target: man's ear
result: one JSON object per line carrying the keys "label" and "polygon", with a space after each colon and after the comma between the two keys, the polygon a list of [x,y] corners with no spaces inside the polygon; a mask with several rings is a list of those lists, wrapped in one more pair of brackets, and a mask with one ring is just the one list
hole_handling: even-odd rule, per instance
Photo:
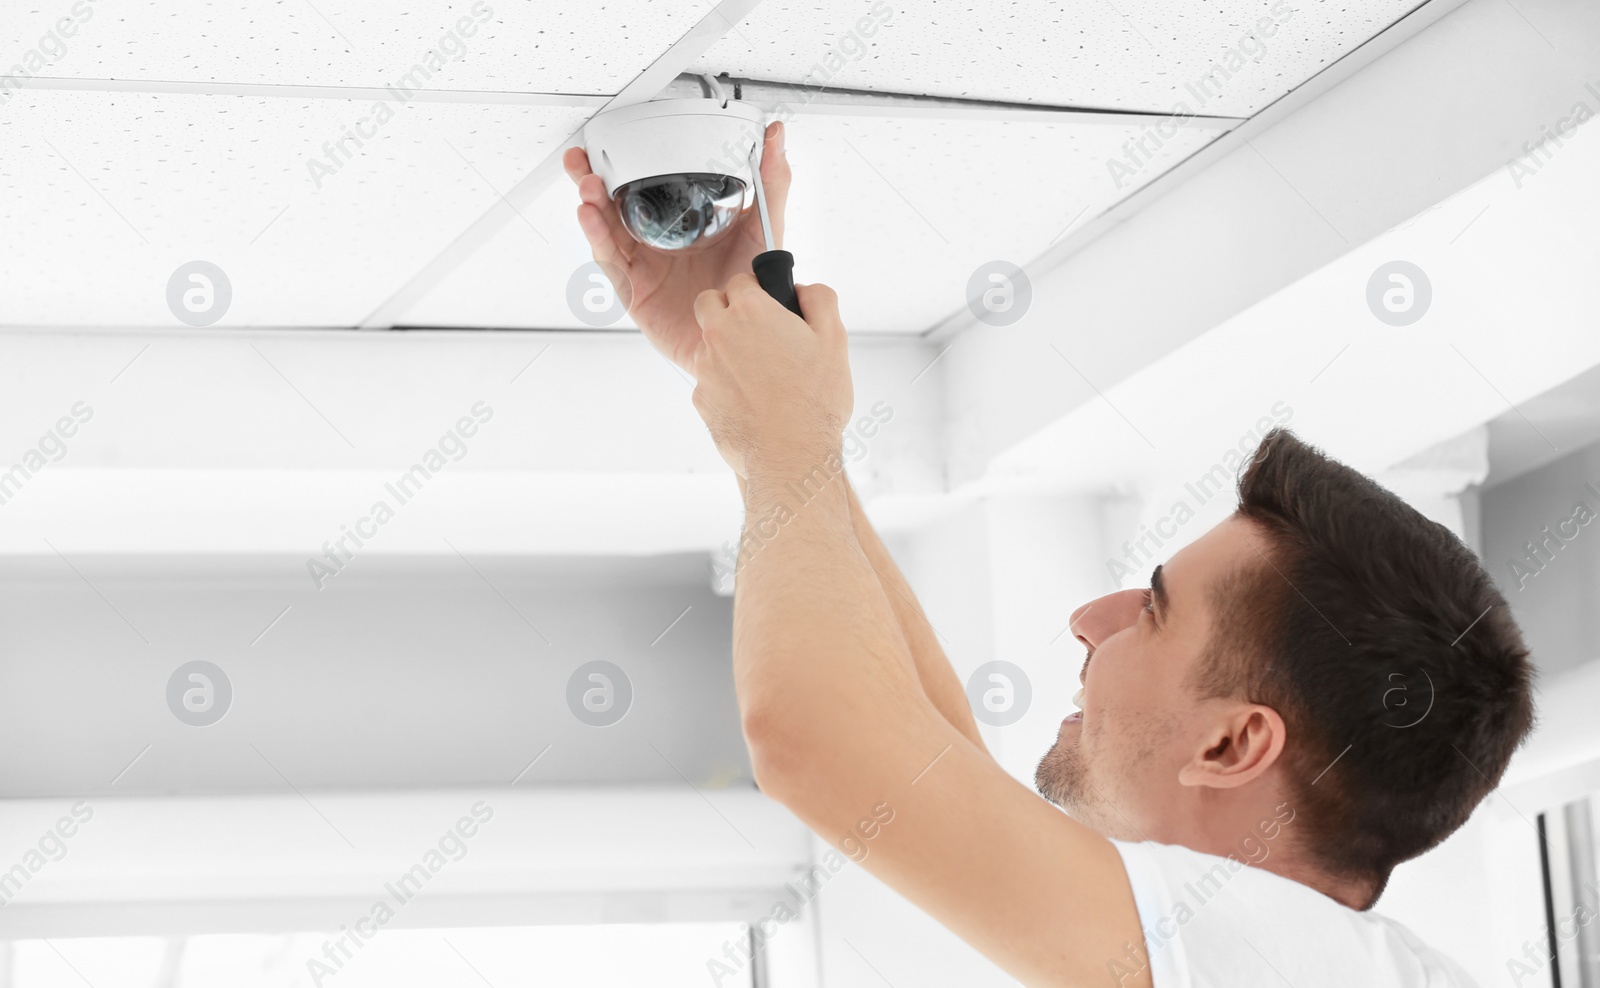
{"label": "man's ear", "polygon": [[1286,739],[1285,724],[1275,709],[1259,704],[1241,704],[1230,710],[1213,723],[1203,745],[1179,771],[1179,784],[1224,789],[1235,788],[1252,782],[1273,766],[1281,755]]}

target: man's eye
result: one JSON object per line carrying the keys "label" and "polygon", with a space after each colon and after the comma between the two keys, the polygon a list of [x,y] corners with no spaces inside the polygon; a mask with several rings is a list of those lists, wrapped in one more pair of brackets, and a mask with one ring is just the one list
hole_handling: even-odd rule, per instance
{"label": "man's eye", "polygon": [[1144,610],[1153,614],[1153,590],[1146,590],[1143,592],[1145,601]]}

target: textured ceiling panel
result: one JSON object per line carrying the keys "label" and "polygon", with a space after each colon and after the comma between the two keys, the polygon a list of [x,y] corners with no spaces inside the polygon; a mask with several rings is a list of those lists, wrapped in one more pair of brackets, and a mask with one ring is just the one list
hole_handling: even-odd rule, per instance
{"label": "textured ceiling panel", "polygon": [[198,260],[219,266],[231,286],[231,299],[215,325],[354,325],[564,140],[585,118],[578,109],[381,101],[260,99],[251,97],[29,90],[0,110],[0,325],[58,324],[181,325],[168,301],[169,284],[181,265]]}
{"label": "textured ceiling panel", "polygon": [[426,88],[613,95],[713,8],[713,0],[610,0],[602,5],[575,0],[331,0],[280,0],[274,3],[228,0],[42,0],[37,4],[6,4],[0,15],[0,73],[29,77],[294,85]]}
{"label": "textured ceiling panel", "polygon": [[[578,269],[591,261],[590,251],[576,219],[577,191],[564,172],[533,204],[519,210],[519,217],[503,228],[441,282],[399,317],[398,325],[508,328],[637,329],[634,323],[608,293],[601,301],[608,311],[584,323],[568,300],[568,285],[576,277],[587,290],[595,286]],[[597,285],[603,294],[607,286]]]}
{"label": "textured ceiling panel", "polygon": [[1171,112],[1180,100],[1194,113],[1241,116],[1254,113],[1378,33],[1418,5],[1417,0],[1225,0],[1204,4],[1181,4],[1166,0],[1138,0],[1070,5],[1042,0],[980,5],[963,0],[766,0],[697,63],[695,72],[727,72],[738,77],[842,88],[1094,108]]}
{"label": "textured ceiling panel", "polygon": [[[1178,130],[1141,167],[1126,166],[1126,142],[1149,137],[1143,123],[1030,122],[803,115],[789,122],[788,151],[795,178],[789,202],[786,247],[795,253],[797,282],[823,281],[838,290],[847,326],[856,331],[919,333],[965,306],[969,280],[980,266],[997,259],[1024,266],[1070,229],[1076,229],[1214,138],[1218,131],[1192,126]],[[575,219],[576,190],[564,176],[531,207],[401,317],[400,324],[585,328],[568,303],[568,282],[590,256]],[[609,328],[631,327],[624,315]]]}

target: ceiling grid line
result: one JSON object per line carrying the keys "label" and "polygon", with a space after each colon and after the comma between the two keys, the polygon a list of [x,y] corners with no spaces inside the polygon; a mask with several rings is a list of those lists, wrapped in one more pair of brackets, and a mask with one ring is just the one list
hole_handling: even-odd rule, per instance
{"label": "ceiling grid line", "polygon": [[[361,330],[390,329],[411,304],[432,288],[513,219],[521,206],[529,205],[561,172],[561,156],[583,131],[581,126],[541,161],[535,169],[503,195],[439,254],[359,323]],[[762,0],[722,0],[710,12],[596,112],[646,101],[666,87],[711,45],[755,8]],[[718,22],[725,25],[718,31]]]}

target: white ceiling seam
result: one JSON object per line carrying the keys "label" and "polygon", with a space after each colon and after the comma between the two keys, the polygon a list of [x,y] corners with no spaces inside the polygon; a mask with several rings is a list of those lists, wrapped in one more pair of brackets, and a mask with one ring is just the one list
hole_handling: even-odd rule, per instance
{"label": "white ceiling seam", "polygon": [[[831,88],[810,91],[790,83],[724,76],[723,81],[737,86],[741,99],[773,112],[784,106],[796,113],[914,118],[926,116],[949,119],[1015,120],[1024,122],[1057,121],[1092,124],[1097,123],[1125,126],[1130,120],[1149,119],[1152,123],[1166,118],[1166,114],[1137,111],[1110,110],[1072,106],[958,98],[874,90]],[[1231,127],[1243,122],[1242,117],[1195,114],[1188,117],[1204,126]]]}
{"label": "white ceiling seam", "polygon": [[[1165,114],[1042,104],[954,98],[868,90],[829,89],[796,97],[797,86],[768,80],[725,77],[721,80],[742,90],[739,99],[771,112],[784,105],[808,114],[914,117],[927,115],[954,119],[977,116],[986,119],[1069,119],[1075,122],[1120,124],[1136,118],[1164,119]],[[38,76],[28,79],[27,89],[121,93],[127,92],[299,99],[363,100],[386,99],[393,95],[386,88],[171,80],[91,79]],[[408,89],[405,102],[575,107],[597,110],[613,100],[614,96],[561,93],[456,89]],[[699,95],[701,90],[693,74],[681,74],[658,95],[666,97]],[[1189,119],[1222,126],[1235,126],[1246,118],[1194,113]]]}
{"label": "white ceiling seam", "polygon": [[[390,99],[393,94],[385,88],[358,86],[333,86],[169,80],[91,79],[54,77],[33,77],[27,81],[26,89],[102,92],[132,92],[298,99],[369,100]],[[407,89],[405,102],[487,104],[597,108],[613,97],[605,95],[453,89]]]}
{"label": "white ceiling seam", "polygon": [[[1084,123],[1122,124],[1137,118],[1162,119],[1166,114],[986,100],[976,100],[868,90],[830,89],[797,97],[793,84],[756,79],[724,78],[742,90],[741,100],[772,112],[783,106],[808,114],[1036,120],[1061,119]],[[364,100],[387,99],[393,94],[386,89],[370,87],[211,82],[170,80],[84,79],[57,77],[34,77],[28,80],[27,89],[88,92],[181,94],[293,99]],[[596,111],[614,100],[614,96],[559,93],[454,89],[419,89],[406,92],[406,102],[573,107]],[[681,74],[657,95],[661,97],[694,96],[700,93],[696,75]],[[1246,118],[1194,113],[1189,119],[1219,126],[1235,126]]]}
{"label": "white ceiling seam", "polygon": [[[382,330],[397,324],[400,315],[517,216],[519,208],[530,203],[562,173],[561,159],[567,146],[580,139],[581,126],[558,148],[550,153],[535,169],[503,195],[494,204],[398,290],[359,323],[361,329]],[[722,36],[737,25],[762,0],[723,0],[596,112],[647,101],[667,87]]]}
{"label": "white ceiling seam", "polygon": [[1110,4],[1064,5],[1048,0],[1022,0],[1002,5],[943,0],[902,3],[880,0],[769,0],[747,23],[712,49],[694,70],[767,77],[792,82],[818,78],[863,88],[921,92],[931,95],[1167,112],[1181,99],[1193,109],[1246,117],[1408,13],[1418,0],[1221,0],[1201,6],[1141,0]]}

